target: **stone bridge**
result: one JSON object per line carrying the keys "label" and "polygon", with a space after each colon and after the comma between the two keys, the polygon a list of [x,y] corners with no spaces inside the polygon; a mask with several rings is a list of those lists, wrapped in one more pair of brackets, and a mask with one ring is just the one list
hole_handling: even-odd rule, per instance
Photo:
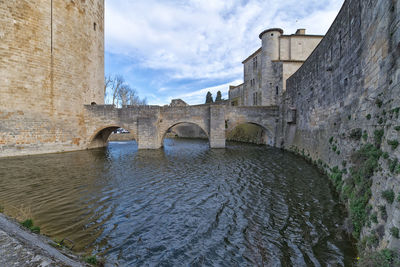
{"label": "stone bridge", "polygon": [[163,140],[169,129],[176,125],[183,123],[191,123],[200,127],[208,136],[209,142],[211,148],[224,148],[227,134],[240,124],[249,123],[261,126],[264,130],[266,137],[266,143],[272,146],[276,145],[276,137],[278,113],[278,107],[274,106],[262,107],[237,107],[221,105],[204,105],[177,107],[143,106],[129,106],[122,108],[116,108],[111,105],[87,105],[85,108],[85,122],[88,140],[85,140],[88,148],[93,148],[106,146],[109,135],[118,128],[123,128],[131,132],[138,144],[138,149],[157,149],[163,146]]}

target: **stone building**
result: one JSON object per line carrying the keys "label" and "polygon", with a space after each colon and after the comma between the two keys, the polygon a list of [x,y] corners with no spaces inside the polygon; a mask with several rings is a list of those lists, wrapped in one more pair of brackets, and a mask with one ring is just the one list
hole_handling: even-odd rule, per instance
{"label": "stone building", "polygon": [[53,152],[79,149],[83,136],[87,135],[84,120],[84,105],[93,103],[104,104],[104,0],[71,1],[57,0],[40,1],[24,0],[17,1],[0,1],[0,156]]}
{"label": "stone building", "polygon": [[321,35],[307,35],[304,29],[298,29],[295,34],[287,35],[283,34],[283,30],[278,28],[272,28],[262,32],[259,36],[262,42],[261,47],[243,61],[244,73],[244,84],[229,89],[230,105],[243,105],[250,106],[261,105],[265,106],[278,104],[281,95],[286,89],[286,82],[287,78],[297,71],[323,38]]}
{"label": "stone building", "polygon": [[234,106],[241,106],[245,103],[243,103],[244,97],[243,92],[244,94],[243,86],[243,82],[242,84],[235,86],[230,86],[229,89],[229,105]]}

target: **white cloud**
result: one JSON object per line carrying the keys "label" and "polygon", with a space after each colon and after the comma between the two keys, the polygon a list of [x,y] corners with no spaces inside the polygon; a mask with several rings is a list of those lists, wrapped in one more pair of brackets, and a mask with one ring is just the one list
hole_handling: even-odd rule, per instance
{"label": "white cloud", "polygon": [[[164,79],[169,82],[184,79],[201,79],[211,81],[216,79],[228,81],[238,79],[243,76],[242,61],[260,46],[258,35],[262,30],[272,27],[279,27],[284,29],[286,33],[294,33],[297,28],[306,28],[309,34],[325,34],[344,0],[309,0],[305,1],[291,0],[249,0],[245,1],[229,0],[148,0],[144,1],[106,0],[106,50],[111,53],[128,57],[141,67],[156,70],[165,71],[170,75]],[[162,87],[157,92],[165,92]]]}

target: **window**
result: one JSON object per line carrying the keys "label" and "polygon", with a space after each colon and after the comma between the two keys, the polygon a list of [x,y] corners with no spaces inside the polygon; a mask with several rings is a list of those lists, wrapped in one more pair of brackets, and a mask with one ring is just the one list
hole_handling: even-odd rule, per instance
{"label": "window", "polygon": [[254,106],[261,105],[261,92],[254,92],[253,95],[253,104]]}
{"label": "window", "polygon": [[97,27],[97,26],[98,25],[94,22],[93,26],[94,30],[95,32]]}
{"label": "window", "polygon": [[253,60],[253,70],[257,69],[257,64],[258,66],[257,61],[257,57],[254,57]]}
{"label": "window", "polygon": [[276,86],[276,95],[280,94],[279,93],[279,88],[280,87]]}

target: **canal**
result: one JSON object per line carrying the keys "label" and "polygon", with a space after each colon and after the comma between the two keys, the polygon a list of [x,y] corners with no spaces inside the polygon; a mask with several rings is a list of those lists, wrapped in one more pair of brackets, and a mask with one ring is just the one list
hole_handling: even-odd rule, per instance
{"label": "canal", "polygon": [[5,206],[5,213],[15,217],[32,217],[43,233],[57,240],[68,238],[74,242],[74,251],[85,254],[98,254],[109,262],[123,266],[159,265],[164,266],[326,266],[351,266],[356,256],[354,244],[344,231],[345,208],[340,204],[329,185],[328,178],[319,173],[317,169],[298,156],[270,147],[236,143],[228,143],[227,149],[209,149],[207,140],[166,139],[164,149],[139,151],[135,142],[111,142],[107,148],[85,151],[14,158],[0,159],[0,205]]}

